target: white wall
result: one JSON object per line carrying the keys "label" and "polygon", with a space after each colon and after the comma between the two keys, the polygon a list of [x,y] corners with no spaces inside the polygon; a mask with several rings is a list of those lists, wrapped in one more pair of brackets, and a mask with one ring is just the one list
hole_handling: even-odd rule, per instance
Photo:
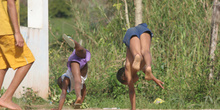
{"label": "white wall", "polygon": [[[28,87],[32,88],[33,90],[38,92],[38,95],[45,99],[48,97],[49,83],[49,68],[48,47],[48,0],[28,0],[28,27],[21,27],[21,31],[24,38],[28,46],[34,55],[36,60],[28,73],[16,91],[14,96],[17,97],[21,97],[23,92],[23,86],[27,88]],[[11,69],[10,68],[5,77],[5,79],[3,83],[3,88],[7,89],[11,81],[14,76],[15,71]]]}

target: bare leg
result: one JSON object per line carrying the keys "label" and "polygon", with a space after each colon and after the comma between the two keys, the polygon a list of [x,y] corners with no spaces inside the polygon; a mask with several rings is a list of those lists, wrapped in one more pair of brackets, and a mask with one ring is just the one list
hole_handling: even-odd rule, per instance
{"label": "bare leg", "polygon": [[81,94],[81,85],[82,87],[81,82],[81,78],[80,65],[76,62],[72,62],[71,65],[71,71],[73,75],[75,83],[75,88],[76,98],[77,96],[75,103],[80,103],[81,104],[82,97]]}
{"label": "bare leg", "polygon": [[21,82],[24,78],[29,70],[33,63],[29,64],[28,64],[22,67],[18,68],[12,81],[5,93],[4,93],[0,99],[0,105],[6,108],[13,109],[21,110],[21,108],[16,104],[12,102],[12,97],[15,91],[20,84]]}
{"label": "bare leg", "polygon": [[69,46],[75,48],[76,52],[76,54],[78,57],[85,58],[86,56],[86,52],[85,48],[82,47],[79,43],[74,40],[69,36],[68,36],[65,34],[63,34],[63,39],[67,42]]}
{"label": "bare leg", "polygon": [[143,33],[140,37],[141,41],[141,45],[142,49],[141,47],[141,52],[144,58],[144,60],[146,64],[145,73],[145,79],[148,80],[152,80],[153,76],[151,68],[151,60],[152,62],[151,57],[150,48],[151,42],[151,38],[149,34],[147,33]]}
{"label": "bare leg", "polygon": [[[81,76],[80,65],[78,63],[74,62],[72,63],[71,64],[71,70],[73,71],[71,71],[73,75],[75,83],[75,91],[77,99],[76,99],[75,103],[80,103],[80,105],[82,101],[81,90],[81,85],[82,87],[81,82]],[[86,49],[79,44],[79,43],[74,40],[75,46],[75,51],[77,56],[83,58],[87,57],[86,56]]]}
{"label": "bare leg", "polygon": [[143,58],[142,59],[141,50],[140,39],[136,36],[135,36],[131,38],[130,41],[130,51],[134,59],[132,64],[132,68],[138,71],[140,70],[140,65]]}
{"label": "bare leg", "polygon": [[0,91],[4,80],[5,75],[8,69],[2,69],[4,70],[0,70]]}
{"label": "bare leg", "polygon": [[84,58],[86,57],[86,49],[77,42],[74,40],[75,46],[76,55],[79,57]]}
{"label": "bare leg", "polygon": [[[0,70],[0,92],[1,90],[1,89],[4,79],[6,73],[8,69],[2,69],[4,70]],[[2,107],[0,104],[0,109]]]}

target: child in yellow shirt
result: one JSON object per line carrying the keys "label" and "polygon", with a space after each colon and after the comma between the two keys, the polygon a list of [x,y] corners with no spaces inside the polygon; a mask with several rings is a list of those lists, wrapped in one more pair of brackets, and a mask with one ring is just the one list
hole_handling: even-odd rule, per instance
{"label": "child in yellow shirt", "polygon": [[32,53],[28,47],[27,46],[22,36],[20,31],[19,20],[19,0],[0,0],[0,52],[0,90],[6,73],[9,68],[16,69],[18,69],[17,70],[11,83],[5,93],[1,96],[0,101],[0,106],[10,109],[22,110],[21,109],[21,107],[13,102],[12,101],[12,97],[15,91],[22,81],[31,67],[35,59]]}

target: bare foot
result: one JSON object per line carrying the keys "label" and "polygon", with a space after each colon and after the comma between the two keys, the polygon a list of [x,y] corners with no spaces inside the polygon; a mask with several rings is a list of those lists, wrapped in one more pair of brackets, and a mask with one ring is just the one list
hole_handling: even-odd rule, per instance
{"label": "bare foot", "polygon": [[81,104],[82,103],[81,100],[82,102],[81,97],[78,97],[75,102],[76,105],[76,103]]}
{"label": "bare foot", "polygon": [[75,102],[74,105],[74,109],[80,109],[81,108],[81,104],[82,102],[81,97],[78,97]]}
{"label": "bare foot", "polygon": [[22,110],[21,107],[14,103],[10,100],[4,100],[0,98],[0,106],[2,106],[2,107],[14,110]]}
{"label": "bare foot", "polygon": [[145,79],[148,80],[152,80],[154,76],[153,75],[151,69],[151,67],[146,67],[145,75]]}
{"label": "bare foot", "polygon": [[132,65],[133,69],[138,70],[140,70],[140,66],[142,59],[142,58],[138,53],[136,56],[135,54],[134,60]]}

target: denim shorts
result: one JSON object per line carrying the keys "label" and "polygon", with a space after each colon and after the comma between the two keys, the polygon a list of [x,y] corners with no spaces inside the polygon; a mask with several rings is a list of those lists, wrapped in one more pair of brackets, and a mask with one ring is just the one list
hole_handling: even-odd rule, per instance
{"label": "denim shorts", "polygon": [[150,29],[147,28],[147,24],[146,23],[142,23],[142,24],[137,25],[139,26],[129,28],[126,33],[123,40],[123,44],[124,42],[125,44],[129,49],[130,47],[130,39],[134,36],[136,36],[140,39],[141,34],[145,32],[150,34],[151,38],[153,37],[153,34]]}

